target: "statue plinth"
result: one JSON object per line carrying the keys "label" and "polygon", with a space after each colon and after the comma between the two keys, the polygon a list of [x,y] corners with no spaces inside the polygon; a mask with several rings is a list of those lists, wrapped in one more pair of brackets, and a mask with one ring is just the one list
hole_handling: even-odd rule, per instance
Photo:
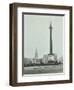
{"label": "statue plinth", "polygon": [[53,55],[49,54],[48,55],[48,61],[57,61],[57,55],[55,54],[51,54]]}

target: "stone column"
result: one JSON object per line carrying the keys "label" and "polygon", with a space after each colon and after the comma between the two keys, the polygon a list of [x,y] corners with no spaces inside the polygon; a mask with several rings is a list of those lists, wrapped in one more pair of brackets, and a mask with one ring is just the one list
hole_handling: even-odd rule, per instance
{"label": "stone column", "polygon": [[53,52],[53,48],[52,37],[52,24],[51,22],[49,27],[50,31],[50,53],[52,56]]}

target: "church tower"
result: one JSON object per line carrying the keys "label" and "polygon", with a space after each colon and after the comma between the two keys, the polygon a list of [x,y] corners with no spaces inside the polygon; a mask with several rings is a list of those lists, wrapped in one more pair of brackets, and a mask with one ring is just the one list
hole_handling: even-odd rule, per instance
{"label": "church tower", "polygon": [[38,58],[38,52],[37,47],[35,51],[34,63],[36,64],[40,64],[40,60]]}
{"label": "church tower", "polygon": [[35,58],[37,61],[38,57],[38,52],[36,47],[35,54]]}

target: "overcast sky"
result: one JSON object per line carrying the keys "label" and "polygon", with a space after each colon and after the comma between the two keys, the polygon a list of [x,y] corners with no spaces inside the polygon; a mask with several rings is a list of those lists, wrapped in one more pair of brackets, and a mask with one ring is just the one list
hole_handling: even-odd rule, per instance
{"label": "overcast sky", "polygon": [[35,51],[37,47],[38,53],[38,57],[40,58],[44,56],[42,55],[48,54],[50,49],[50,41],[49,36],[50,38],[49,34],[50,32],[49,30],[50,22],[52,22],[53,29],[52,32],[53,36],[52,34],[53,38],[52,36],[53,40],[53,53],[56,53],[58,57],[61,57],[63,54],[63,38],[64,22],[64,16],[52,16],[48,15],[50,16],[38,15],[24,15],[24,57],[26,57],[33,58],[35,55]]}

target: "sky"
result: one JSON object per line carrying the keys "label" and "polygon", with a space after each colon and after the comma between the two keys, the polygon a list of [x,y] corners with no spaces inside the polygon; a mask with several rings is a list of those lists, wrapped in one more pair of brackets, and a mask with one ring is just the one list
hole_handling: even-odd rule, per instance
{"label": "sky", "polygon": [[40,58],[44,57],[42,56],[45,55],[49,53],[50,51],[50,32],[49,28],[51,21],[52,23],[52,27],[53,27],[52,31],[53,47],[53,53],[57,54],[58,58],[59,57],[63,56],[63,39],[64,33],[63,35],[64,31],[64,16],[57,16],[53,15],[55,16],[49,15],[24,15],[24,57],[33,58],[35,57],[35,52],[36,48],[38,52],[38,57]]}

